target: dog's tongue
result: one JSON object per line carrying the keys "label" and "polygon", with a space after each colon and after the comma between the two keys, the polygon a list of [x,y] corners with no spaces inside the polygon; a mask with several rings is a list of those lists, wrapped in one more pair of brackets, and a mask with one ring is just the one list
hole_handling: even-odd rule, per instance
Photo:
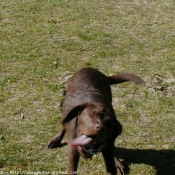
{"label": "dog's tongue", "polygon": [[70,143],[68,143],[71,148],[74,149],[78,146],[82,146],[87,145],[92,142],[92,138],[89,137],[83,134],[83,135],[80,136],[70,141],[68,142]]}

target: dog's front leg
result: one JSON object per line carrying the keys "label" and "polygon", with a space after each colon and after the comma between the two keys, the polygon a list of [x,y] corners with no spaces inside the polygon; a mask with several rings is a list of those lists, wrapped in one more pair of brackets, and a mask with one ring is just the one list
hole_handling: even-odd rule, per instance
{"label": "dog's front leg", "polygon": [[61,144],[61,142],[66,132],[66,130],[64,127],[61,131],[61,132],[58,133],[54,138],[50,140],[48,144],[48,148],[55,148],[60,146]]}
{"label": "dog's front leg", "polygon": [[73,149],[68,148],[68,174],[77,174],[77,169],[79,161],[79,157],[80,157],[77,151],[75,150],[71,150]]}
{"label": "dog's front leg", "polygon": [[[78,152],[76,152],[78,151],[71,148],[68,145],[68,174],[77,174],[77,170],[80,156]],[[68,138],[69,141],[76,138],[77,135],[76,130],[76,125],[77,119],[75,118],[73,119],[72,119],[70,123],[66,126],[67,130],[67,134]]]}
{"label": "dog's front leg", "polygon": [[115,165],[114,154],[114,146],[112,145],[108,145],[110,146],[106,146],[108,147],[104,150],[102,152],[105,162],[106,167],[107,175],[117,175],[117,170]]}
{"label": "dog's front leg", "polygon": [[115,156],[114,161],[115,159],[115,163],[117,170],[117,175],[124,175],[124,167],[118,158]]}

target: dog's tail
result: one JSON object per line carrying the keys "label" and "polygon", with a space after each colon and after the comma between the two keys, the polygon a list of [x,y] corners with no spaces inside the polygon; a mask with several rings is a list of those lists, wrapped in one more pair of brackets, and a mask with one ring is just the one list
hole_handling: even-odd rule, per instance
{"label": "dog's tail", "polygon": [[145,83],[143,79],[142,79],[138,76],[134,74],[130,73],[123,73],[121,74],[120,74],[112,76],[108,76],[108,78],[110,85],[122,83],[129,81],[133,82],[137,84],[143,84]]}

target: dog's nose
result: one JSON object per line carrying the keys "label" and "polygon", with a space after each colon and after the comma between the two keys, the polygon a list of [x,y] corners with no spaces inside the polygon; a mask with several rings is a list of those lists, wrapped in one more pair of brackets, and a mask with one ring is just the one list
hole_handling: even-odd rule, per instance
{"label": "dog's nose", "polygon": [[102,129],[102,126],[101,125],[97,123],[96,125],[95,123],[95,129],[98,131]]}

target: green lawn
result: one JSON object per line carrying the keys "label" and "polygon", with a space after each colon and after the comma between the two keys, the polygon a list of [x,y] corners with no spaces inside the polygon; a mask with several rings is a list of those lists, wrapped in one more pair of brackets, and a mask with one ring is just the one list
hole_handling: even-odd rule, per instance
{"label": "green lawn", "polygon": [[[47,150],[47,143],[61,128],[60,122],[61,114],[60,104],[63,99],[63,92],[68,80],[73,73],[83,67],[88,66],[97,68],[106,74],[111,75],[123,72],[132,72],[141,76],[146,82],[146,86],[138,86],[131,83],[126,83],[112,87],[113,95],[113,104],[119,120],[123,126],[123,133],[116,141],[119,158],[124,162],[126,174],[133,175],[174,175],[175,169],[175,47],[175,2],[171,0],[91,0],[87,1],[79,0],[1,0],[0,5],[0,174],[61,174],[65,173],[67,168],[67,146],[57,149]],[[104,162],[101,154],[93,157],[93,161],[81,159],[78,171],[80,175],[100,175],[105,174]]]}

